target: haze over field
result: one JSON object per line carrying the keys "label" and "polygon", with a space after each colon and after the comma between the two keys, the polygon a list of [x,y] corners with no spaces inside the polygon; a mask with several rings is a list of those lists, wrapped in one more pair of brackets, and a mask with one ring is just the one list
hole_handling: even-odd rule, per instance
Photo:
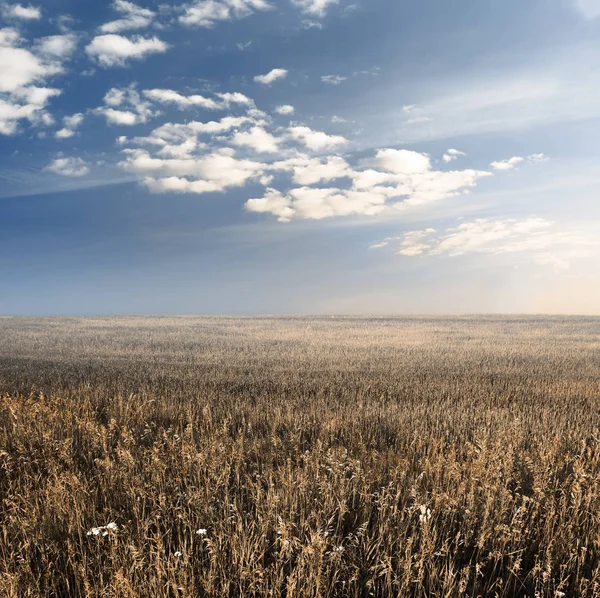
{"label": "haze over field", "polygon": [[599,116],[600,8],[593,0],[466,0],[462,2],[375,0],[169,0],[79,2],[72,0],[0,1],[0,281],[0,313],[436,313],[513,312],[600,313]]}

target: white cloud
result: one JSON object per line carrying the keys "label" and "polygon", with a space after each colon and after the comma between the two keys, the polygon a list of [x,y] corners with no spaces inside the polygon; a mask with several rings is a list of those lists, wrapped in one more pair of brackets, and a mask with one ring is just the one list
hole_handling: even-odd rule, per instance
{"label": "white cloud", "polygon": [[63,72],[60,63],[47,61],[24,48],[18,47],[21,40],[17,32],[12,29],[1,29],[0,34],[0,92],[13,92],[32,83],[42,81],[51,76]]}
{"label": "white cloud", "polygon": [[449,163],[453,161],[458,159],[459,156],[465,156],[467,155],[463,152],[455,149],[449,149],[443,156],[443,158],[444,162]]}
{"label": "white cloud", "polygon": [[[274,163],[270,168],[277,171],[288,171],[292,173],[292,182],[303,186],[276,197],[278,202],[272,202],[275,196],[271,193],[247,206],[249,210],[267,212],[274,204],[276,211],[271,212],[281,220],[290,220],[296,218],[319,219],[337,216],[360,215],[374,215],[387,210],[419,206],[449,198],[465,192],[476,185],[480,179],[492,175],[486,171],[469,170],[445,172],[433,170],[428,155],[406,150],[381,149],[369,163],[377,168],[354,169],[340,156],[329,156],[322,158],[313,158],[301,154],[289,159]],[[316,189],[308,186],[345,178],[351,182],[350,188],[333,187]],[[281,209],[287,208],[282,216]],[[286,198],[285,204],[280,197]]]}
{"label": "white cloud", "polygon": [[126,0],[114,0],[113,4],[113,8],[117,11],[123,14],[122,18],[102,25],[99,29],[101,33],[118,33],[123,31],[146,28],[151,24],[156,14],[150,10],[140,7],[133,3]]}
{"label": "white cloud", "polygon": [[211,27],[220,21],[226,21],[248,17],[256,11],[266,11],[273,7],[265,0],[198,0],[191,4],[187,5],[183,15],[179,17],[179,21],[183,24],[188,26]]}
{"label": "white cloud", "polygon": [[181,109],[192,107],[198,107],[210,110],[216,110],[220,109],[222,105],[214,100],[200,95],[196,95],[184,96],[172,90],[165,89],[144,90],[143,95],[150,100],[161,103],[169,103],[174,104]]}
{"label": "white cloud", "polygon": [[137,149],[135,150],[124,150],[127,158],[120,164],[123,169],[141,175],[148,175],[143,180],[144,184],[153,191],[174,191],[184,193],[201,193],[221,191],[231,187],[239,187],[245,185],[249,180],[257,178],[263,174],[265,164],[250,160],[238,159],[230,152],[217,150],[211,154],[183,159],[162,159],[153,157],[145,150]]}
{"label": "white cloud", "polygon": [[130,39],[116,34],[106,34],[95,37],[86,48],[86,52],[90,58],[95,59],[100,65],[105,67],[116,66],[126,66],[129,60],[141,60],[154,53],[162,53],[166,52],[169,46],[157,37],[147,38],[140,36],[135,36]]}
{"label": "white cloud", "polygon": [[317,220],[339,216],[362,215],[375,215],[385,209],[385,196],[374,192],[361,191],[333,188],[300,187],[292,190],[285,196],[275,189],[268,189],[264,197],[248,200],[245,205],[247,210],[257,212],[270,213],[278,217],[279,222],[287,222],[296,218]]}
{"label": "white cloud", "polygon": [[494,170],[501,171],[505,171],[514,169],[517,165],[523,162],[524,158],[516,156],[509,159],[502,161],[493,161],[490,165]]}
{"label": "white cloud", "polygon": [[288,129],[289,134],[291,138],[302,143],[311,150],[320,151],[327,149],[331,149],[343,145],[347,144],[347,139],[341,136],[333,135],[329,135],[323,132],[318,131],[314,131],[308,127],[304,126],[295,126]]}
{"label": "white cloud", "polygon": [[57,139],[67,139],[73,137],[76,133],[77,129],[80,127],[84,120],[84,115],[81,113],[77,113],[63,119],[63,128],[59,130],[54,134]]}
{"label": "white cloud", "polygon": [[236,132],[232,140],[233,145],[249,147],[260,153],[274,153],[278,151],[279,147],[279,140],[259,126],[256,126],[248,131],[240,132]]}
{"label": "white cloud", "polygon": [[377,152],[374,163],[381,168],[390,172],[400,174],[415,174],[427,172],[431,170],[431,162],[428,155],[419,153],[414,151],[389,149],[382,149]]}
{"label": "white cloud", "polygon": [[254,106],[254,101],[243,94],[236,92],[232,93],[228,92],[226,93],[216,93],[215,95],[220,98],[226,107],[235,104],[250,106]]}
{"label": "white cloud", "polygon": [[286,77],[288,73],[287,69],[280,68],[276,68],[264,75],[258,75],[254,77],[254,81],[265,85],[269,85],[275,81]]}
{"label": "white cloud", "polygon": [[535,263],[560,268],[568,268],[572,259],[594,256],[600,252],[600,241],[598,237],[581,231],[559,229],[554,222],[541,218],[532,217],[521,220],[484,218],[462,223],[443,232],[430,229],[411,231],[405,234],[399,246],[398,253],[407,257],[426,256],[448,256],[452,257],[473,254],[487,254],[498,255],[524,253],[529,254]]}
{"label": "white cloud", "polygon": [[281,105],[275,108],[275,112],[280,115],[289,115],[294,114],[295,111],[294,106],[290,105]]}
{"label": "white cloud", "polygon": [[204,96],[197,94],[186,96],[170,89],[150,89],[142,92],[145,97],[150,100],[159,103],[176,105],[179,109],[193,108],[195,107],[210,110],[223,110],[235,104],[247,106],[254,106],[254,102],[249,98],[243,94],[237,92],[233,93],[215,93],[216,99],[208,98]]}
{"label": "white cloud", "polygon": [[50,98],[60,95],[60,90],[44,86],[45,80],[64,71],[60,61],[39,55],[30,50],[19,46],[24,42],[13,28],[0,29],[0,134],[7,135],[12,135],[18,132],[19,126],[19,121],[27,120],[34,125],[48,125],[52,123],[52,116],[44,110]]}
{"label": "white cloud", "polygon": [[322,82],[334,85],[338,85],[344,81],[348,78],[343,76],[337,75],[324,75],[326,76],[321,76],[321,80]]}
{"label": "white cloud", "polygon": [[81,158],[69,158],[61,157],[52,161],[45,169],[46,170],[62,176],[71,177],[81,177],[87,175],[90,171],[89,165]]}
{"label": "white cloud", "polygon": [[36,47],[37,51],[41,54],[51,58],[66,59],[71,58],[77,47],[77,35],[70,33],[65,34],[49,36],[41,39],[37,42]]}
{"label": "white cloud", "polygon": [[[319,219],[356,215],[370,216],[411,206],[420,206],[465,193],[476,185],[481,178],[491,176],[491,172],[466,169],[446,172],[434,170],[428,154],[398,149],[381,149],[376,151],[371,159],[354,166],[336,152],[348,143],[347,139],[303,126],[278,127],[248,98],[240,94],[214,94],[222,102],[237,102],[246,107],[246,116],[227,115],[219,120],[182,123],[169,122],[153,130],[146,137],[120,138],[116,141],[123,147],[124,158],[120,164],[122,168],[137,175],[141,183],[154,192],[200,193],[219,192],[232,187],[242,187],[252,180],[268,188],[262,197],[255,197],[247,202],[246,207],[249,211],[272,214],[281,221],[296,219]],[[113,88],[105,99],[106,109],[124,110],[128,92]],[[170,90],[149,91],[145,97],[186,104],[189,97]],[[289,176],[284,188],[274,188],[275,174],[279,180]],[[302,147],[318,152],[323,151],[334,152],[321,157],[308,154]],[[243,158],[239,158],[235,148],[244,148]]]}
{"label": "white cloud", "polygon": [[276,170],[289,171],[293,173],[292,179],[294,183],[306,186],[352,176],[353,172],[349,165],[342,157],[336,156],[328,156],[324,158],[312,158],[306,155],[301,154],[293,158],[273,164],[272,168]]}
{"label": "white cloud", "polygon": [[535,154],[529,155],[527,158],[528,161],[534,163],[543,163],[548,161],[550,159],[542,153],[537,153]]}
{"label": "white cloud", "polygon": [[25,20],[39,20],[41,17],[41,10],[38,8],[31,5],[27,6],[17,4],[3,7],[3,15],[7,18],[11,18]]}
{"label": "white cloud", "polygon": [[104,97],[104,105],[94,110],[96,114],[104,116],[108,124],[130,126],[145,123],[151,118],[159,114],[152,109],[149,103],[143,100],[134,85],[126,88],[113,88],[108,91]]}
{"label": "white cloud", "polygon": [[268,188],[262,198],[250,199],[245,203],[245,207],[248,211],[262,213],[268,213],[276,216],[280,222],[288,222],[295,216],[295,211],[291,206],[291,202],[290,198],[284,196],[277,189]]}
{"label": "white cloud", "polygon": [[303,12],[314,15],[320,17],[324,16],[329,6],[336,4],[340,1],[338,0],[292,0],[294,4],[300,7]]}

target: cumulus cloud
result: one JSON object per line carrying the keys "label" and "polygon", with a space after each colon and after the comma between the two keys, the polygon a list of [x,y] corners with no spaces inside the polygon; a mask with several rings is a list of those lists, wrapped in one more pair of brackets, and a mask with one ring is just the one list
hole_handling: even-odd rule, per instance
{"label": "cumulus cloud", "polygon": [[31,20],[39,20],[41,17],[41,10],[37,7],[30,5],[26,6],[19,4],[9,5],[3,7],[2,12],[4,17],[8,19]]}
{"label": "cumulus cloud", "polygon": [[301,8],[302,12],[320,17],[324,16],[331,5],[337,4],[340,0],[293,0],[294,4]]}
{"label": "cumulus cloud", "polygon": [[498,171],[504,171],[513,169],[525,159],[521,157],[516,156],[509,159],[501,161],[495,161],[490,164],[491,168]]}
{"label": "cumulus cloud", "polygon": [[[571,259],[594,256],[600,252],[600,241],[597,236],[581,231],[560,229],[554,222],[541,218],[531,217],[523,219],[503,219],[483,218],[461,223],[457,226],[439,232],[432,228],[407,232],[399,239],[398,254],[408,257],[429,256],[446,256],[453,257],[474,254],[487,254],[496,255],[525,253],[529,254],[535,263],[568,269]],[[391,239],[386,239],[386,246]]]}
{"label": "cumulus cloud", "polygon": [[285,69],[281,68],[275,68],[266,74],[262,75],[258,75],[254,77],[254,81],[265,85],[269,85],[277,80],[285,78],[289,72]]}
{"label": "cumulus cloud", "polygon": [[376,166],[393,173],[404,174],[415,174],[428,172],[431,168],[431,163],[429,155],[407,150],[384,149],[377,152],[374,162]]}
{"label": "cumulus cloud", "polygon": [[16,30],[9,28],[0,29],[0,134],[11,135],[18,132],[20,121],[26,120],[35,125],[47,125],[52,123],[52,117],[45,109],[50,99],[61,94],[60,90],[45,85],[47,79],[64,71],[60,60],[39,53],[39,47],[31,50],[21,46],[24,42]]}
{"label": "cumulus cloud", "polygon": [[146,38],[138,35],[130,38],[115,34],[106,34],[95,37],[86,47],[85,50],[89,57],[95,60],[103,67],[120,66],[126,66],[130,60],[143,60],[150,54],[167,52],[169,46],[157,37]]}
{"label": "cumulus cloud", "polygon": [[463,152],[456,149],[449,149],[443,156],[443,161],[447,163],[457,160],[459,156],[465,156],[467,155]]}
{"label": "cumulus cloud", "polygon": [[275,163],[272,167],[275,170],[287,171],[292,173],[292,182],[305,186],[353,176],[354,172],[343,158],[339,156],[329,156],[322,158],[312,158],[309,156],[300,154],[292,158]]}
{"label": "cumulus cloud", "polygon": [[289,136],[293,139],[302,143],[311,150],[320,151],[337,147],[347,144],[347,139],[341,136],[333,135],[329,135],[320,131],[315,131],[305,126],[296,126],[288,128]]}
{"label": "cumulus cloud", "polygon": [[186,26],[211,27],[220,21],[228,21],[248,17],[256,11],[266,11],[273,7],[265,0],[198,0],[184,7],[184,14],[179,17],[179,21]]}
{"label": "cumulus cloud", "polygon": [[81,158],[65,157],[59,157],[46,166],[45,170],[52,172],[61,176],[72,177],[81,177],[87,175],[90,171],[89,165]]}
{"label": "cumulus cloud", "polygon": [[143,95],[148,99],[154,102],[166,104],[172,104],[181,109],[194,108],[202,108],[208,110],[222,110],[227,108],[234,104],[249,106],[253,106],[253,101],[242,93],[219,93],[215,94],[216,99],[210,98],[197,94],[186,96],[170,89],[152,89],[143,91]]}
{"label": "cumulus cloud", "polygon": [[245,146],[251,148],[260,153],[274,153],[278,151],[280,141],[260,126],[256,126],[248,131],[238,132],[233,136],[232,141],[233,145],[244,147]]}
{"label": "cumulus cloud", "polygon": [[[401,149],[383,148],[375,151],[371,158],[354,163],[338,153],[349,141],[345,138],[299,124],[279,128],[243,94],[227,93],[202,97],[201,105],[208,100],[241,106],[246,112],[244,116],[229,114],[218,120],[164,123],[144,137],[120,137],[118,141],[124,156],[119,167],[137,175],[140,182],[154,193],[201,193],[221,192],[232,187],[241,187],[250,182],[260,183],[266,188],[265,192],[248,200],[245,206],[248,211],[271,214],[283,222],[298,219],[319,219],[356,215],[367,216],[437,202],[469,191],[492,172],[469,169],[445,171],[435,170],[429,154]],[[111,90],[105,99],[105,108],[122,111],[126,103],[135,105],[141,100],[134,88]],[[144,101],[188,105],[196,102],[189,97],[173,90],[148,90],[143,93]],[[449,155],[458,155],[459,150],[453,150]],[[273,185],[276,176],[280,183]],[[327,153],[321,156],[312,153]]]}
{"label": "cumulus cloud", "polygon": [[143,93],[146,98],[156,102],[168,104],[173,104],[182,109],[193,107],[198,107],[210,110],[218,110],[221,106],[221,104],[212,99],[199,95],[184,96],[172,90],[166,89],[153,89],[151,90],[145,90]]}
{"label": "cumulus cloud", "polygon": [[152,157],[146,150],[138,149],[136,150],[126,150],[127,159],[120,165],[126,170],[138,174],[148,174],[142,181],[148,188],[154,191],[173,191],[183,193],[195,193],[220,192],[232,187],[239,187],[245,185],[249,180],[257,178],[263,171],[264,165],[256,161],[236,158],[232,153],[219,151],[198,157],[191,157],[187,159],[163,159]]}
{"label": "cumulus cloud", "polygon": [[45,57],[61,59],[68,59],[73,55],[77,47],[77,36],[72,33],[65,33],[67,34],[49,36],[41,39],[36,44],[36,48],[39,53]]}
{"label": "cumulus cloud", "polygon": [[[366,165],[374,168],[353,168],[342,156],[330,156],[319,158],[300,155],[273,164],[270,169],[292,172],[292,182],[303,186],[290,190],[286,193],[270,191],[262,198],[255,198],[245,206],[251,211],[269,212],[269,206],[275,206],[271,213],[283,222],[298,218],[307,219],[320,219],[339,216],[360,215],[375,215],[388,209],[395,210],[409,206],[417,206],[445,199],[464,192],[475,186],[482,177],[490,176],[490,172],[470,170],[446,172],[432,170],[429,155],[405,150],[382,149],[377,151],[373,159],[366,161]],[[322,185],[333,181],[339,181],[334,185]],[[309,185],[321,185],[317,189]]]}
{"label": "cumulus cloud", "polygon": [[63,119],[63,127],[54,134],[57,139],[67,139],[73,137],[76,133],[77,129],[80,127],[84,120],[84,115],[81,113],[76,113]]}
{"label": "cumulus cloud", "polygon": [[281,105],[275,108],[275,112],[280,115],[289,115],[294,114],[295,110],[294,106],[290,105]]}
{"label": "cumulus cloud", "polygon": [[147,28],[155,18],[155,13],[148,9],[142,8],[133,3],[126,0],[114,0],[113,5],[114,10],[124,15],[119,19],[102,25],[99,29],[101,33],[118,33],[124,31]]}
{"label": "cumulus cloud", "polygon": [[131,126],[146,122],[159,113],[151,109],[150,102],[144,101],[134,85],[125,88],[113,88],[108,91],[104,97],[104,105],[95,109],[96,114],[104,116],[108,124],[117,125]]}

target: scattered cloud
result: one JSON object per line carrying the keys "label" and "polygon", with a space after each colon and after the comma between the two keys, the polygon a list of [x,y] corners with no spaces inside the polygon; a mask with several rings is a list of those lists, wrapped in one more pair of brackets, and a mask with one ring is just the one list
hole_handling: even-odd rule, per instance
{"label": "scattered cloud", "polygon": [[254,77],[254,81],[265,85],[269,85],[277,80],[282,79],[286,77],[288,73],[287,69],[280,68],[276,68],[264,75],[259,75]]}
{"label": "scattered cloud", "polygon": [[256,11],[264,11],[269,10],[273,7],[265,0],[198,0],[184,7],[184,14],[179,17],[179,21],[183,24],[188,26],[207,27],[213,27],[218,21],[228,21],[236,19],[241,19],[250,16]]}
{"label": "scattered cloud", "polygon": [[455,149],[449,149],[443,156],[443,161],[447,163],[457,160],[459,156],[466,156],[466,153],[463,152]]}
{"label": "scattered cloud", "polygon": [[232,139],[232,145],[243,147],[248,147],[260,153],[274,153],[278,151],[280,141],[260,126],[256,126],[248,131],[240,132],[241,131],[236,132]]}
{"label": "scattered cloud", "polygon": [[84,115],[81,113],[76,113],[63,119],[63,128],[59,130],[54,134],[57,139],[67,139],[73,137],[76,133],[77,129],[80,127],[84,120]]}
{"label": "scattered cloud", "polygon": [[[431,228],[407,232],[399,239],[398,254],[408,257],[429,256],[446,256],[453,257],[471,254],[490,254],[495,255],[525,253],[529,254],[534,262],[541,265],[549,265],[561,269],[569,268],[572,259],[592,256],[600,253],[600,241],[597,236],[583,231],[559,229],[555,222],[543,218],[531,217],[520,220],[483,218],[465,222],[441,232]],[[385,239],[385,245],[389,244],[390,239]]]}
{"label": "scattered cloud", "polygon": [[72,33],[65,33],[67,34],[49,36],[41,39],[36,44],[36,49],[38,53],[48,58],[67,59],[73,55],[77,47],[77,36]]}
{"label": "scattered cloud", "polygon": [[242,93],[218,93],[214,94],[216,99],[197,94],[186,96],[170,89],[152,89],[141,92],[147,99],[156,103],[167,104],[175,104],[179,109],[198,108],[202,108],[208,110],[222,110],[227,108],[234,104],[249,106],[254,106],[253,101]]}
{"label": "scattered cloud", "polygon": [[348,78],[343,76],[337,75],[324,75],[326,76],[321,76],[321,81],[325,83],[334,85],[338,85],[344,81]]}
{"label": "scattered cloud", "polygon": [[124,31],[142,29],[148,27],[154,19],[155,13],[148,9],[142,8],[133,3],[126,0],[114,0],[112,5],[115,10],[123,15],[120,19],[102,25],[98,30],[102,33],[118,33]]}
{"label": "scattered cloud", "polygon": [[150,90],[146,90],[142,93],[145,97],[155,102],[167,104],[175,104],[178,108],[183,109],[193,107],[198,107],[210,110],[217,110],[221,107],[220,103],[212,99],[199,95],[184,96],[172,90],[166,89],[154,89]]}
{"label": "scattered cloud", "polygon": [[155,36],[150,38],[146,38],[141,36],[134,36],[130,38],[115,34],[106,34],[95,37],[85,49],[89,57],[95,60],[103,67],[120,66],[126,66],[130,60],[143,60],[150,54],[167,52],[169,46],[164,42]]}
{"label": "scattered cloud", "polygon": [[302,28],[307,30],[315,28],[316,29],[323,29],[323,26],[321,22],[307,19],[301,21],[301,24]]}
{"label": "scattered cloud", "polygon": [[104,116],[108,124],[117,125],[131,126],[146,122],[151,118],[158,115],[158,112],[154,111],[149,102],[144,101],[134,85],[124,88],[113,88],[108,91],[104,97],[104,106],[99,107],[94,110],[96,114]]}
{"label": "scattered cloud", "polygon": [[3,16],[8,19],[31,20],[39,20],[41,17],[41,12],[40,8],[30,5],[26,6],[19,4],[13,5],[5,5],[2,9]]}
{"label": "scattered cloud", "polygon": [[288,129],[289,135],[294,139],[302,143],[311,150],[320,151],[337,147],[345,144],[349,141],[341,136],[333,135],[329,135],[323,132],[313,130],[305,126],[295,126]]}
{"label": "scattered cloud", "polygon": [[339,3],[339,0],[292,0],[294,4],[301,8],[302,11],[308,14],[314,15],[318,17],[323,17],[326,13],[328,8],[333,5]]}
{"label": "scattered cloud", "polygon": [[404,174],[420,174],[425,173],[431,170],[431,161],[429,155],[409,150],[384,149],[378,151],[374,161],[375,165],[382,169],[393,173]]}
{"label": "scattered cloud", "polygon": [[524,158],[516,156],[509,159],[501,161],[495,161],[490,164],[491,168],[498,171],[502,171],[511,170],[515,168],[516,166],[524,161]]}
{"label": "scattered cloud", "polygon": [[51,162],[45,169],[46,170],[62,176],[71,177],[81,177],[89,174],[90,170],[89,166],[82,158],[60,157]]}
{"label": "scattered cloud", "polygon": [[50,125],[53,121],[52,117],[45,109],[50,99],[61,94],[61,90],[45,85],[46,81],[53,76],[63,73],[64,67],[58,58],[40,54],[35,47],[30,50],[22,46],[25,42],[14,28],[0,29],[0,135],[13,135],[19,131],[19,122],[25,120],[34,125]]}
{"label": "scattered cloud", "polygon": [[290,115],[294,114],[295,111],[294,106],[290,105],[281,105],[275,108],[275,112],[280,115]]}
{"label": "scattered cloud", "polygon": [[550,159],[542,153],[537,153],[535,154],[529,155],[527,158],[529,162],[536,163],[543,163],[548,161]]}

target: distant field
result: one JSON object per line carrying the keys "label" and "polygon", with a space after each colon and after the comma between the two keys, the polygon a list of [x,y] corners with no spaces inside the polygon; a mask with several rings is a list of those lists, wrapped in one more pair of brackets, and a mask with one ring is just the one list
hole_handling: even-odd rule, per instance
{"label": "distant field", "polygon": [[467,596],[600,597],[600,318],[164,318],[0,318],[0,597],[103,597],[281,596],[290,597],[403,596],[442,597]]}

